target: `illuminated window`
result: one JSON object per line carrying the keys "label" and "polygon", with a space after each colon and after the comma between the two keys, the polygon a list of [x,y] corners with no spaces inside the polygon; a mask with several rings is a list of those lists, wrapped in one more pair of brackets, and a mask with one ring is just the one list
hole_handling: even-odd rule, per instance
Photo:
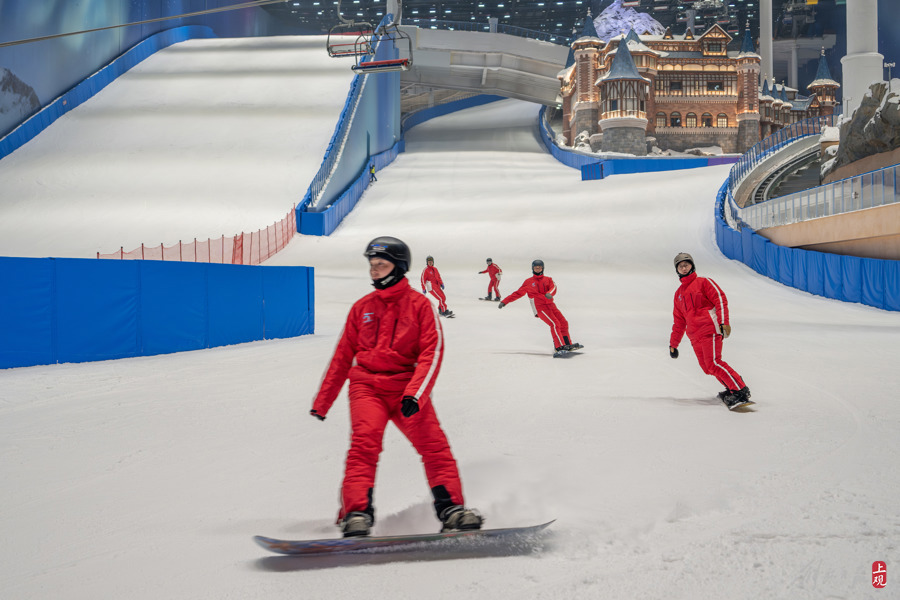
{"label": "illuminated window", "polygon": [[666,118],[666,114],[662,112],[658,112],[656,116],[656,127],[659,128],[665,127],[667,122]]}
{"label": "illuminated window", "polygon": [[696,114],[692,113],[687,113],[685,120],[685,127],[697,127],[697,118]]}
{"label": "illuminated window", "polygon": [[717,114],[717,127],[721,128],[725,128],[729,126],[728,122],[728,118],[726,114]]}

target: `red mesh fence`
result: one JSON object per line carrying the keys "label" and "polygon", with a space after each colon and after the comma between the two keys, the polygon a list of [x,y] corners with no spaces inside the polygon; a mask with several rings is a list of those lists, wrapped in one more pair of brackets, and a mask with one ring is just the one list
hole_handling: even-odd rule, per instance
{"label": "red mesh fence", "polygon": [[296,231],[296,220],[295,209],[293,208],[282,220],[256,232],[242,233],[229,237],[211,238],[184,243],[180,241],[176,244],[169,246],[162,244],[151,246],[143,244],[134,250],[126,251],[122,248],[116,252],[106,254],[98,252],[97,259],[150,260],[223,263],[236,264],[257,265],[263,262],[285,247]]}

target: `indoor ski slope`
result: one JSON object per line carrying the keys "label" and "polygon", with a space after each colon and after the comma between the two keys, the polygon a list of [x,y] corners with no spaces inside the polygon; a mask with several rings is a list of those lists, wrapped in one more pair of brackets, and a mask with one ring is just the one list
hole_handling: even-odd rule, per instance
{"label": "indoor ski slope", "polygon": [[[712,205],[728,167],[616,177],[588,183],[544,152],[536,136],[537,106],[507,100],[426,122],[409,133],[406,152],[383,171],[351,216],[328,238],[299,236],[267,265],[312,265],[316,270],[316,335],[171,355],[0,371],[0,587],[10,599],[242,599],[305,598],[632,599],[887,598],[897,583],[898,495],[900,319],[895,313],[815,297],[773,282],[720,255],[714,243]],[[167,240],[264,227],[300,197],[319,162],[350,81],[346,62],[320,60],[325,50],[281,39],[194,42],[159,53],[157,74],[119,81],[0,164],[2,254],[77,256],[155,238]],[[307,413],[351,303],[370,290],[363,248],[376,235],[397,235],[412,247],[414,286],[429,253],[442,273],[454,319],[443,321],[447,350],[434,401],[460,466],[469,504],[482,510],[491,528],[557,520],[541,547],[297,560],[265,556],[250,536],[331,537],[349,426],[344,393],[323,424]],[[714,398],[720,384],[701,372],[686,340],[677,362],[667,352],[676,277],[672,260],[678,251],[692,252],[700,275],[713,277],[729,295],[732,329],[723,357],[745,377],[757,403],[748,414],[731,413]],[[437,529],[421,464],[396,429],[388,429],[375,495],[377,535]],[[549,332],[523,299],[504,308],[477,300],[487,289],[485,257],[503,267],[502,292],[509,295],[529,274],[531,260],[541,258],[560,289],[556,301],[585,352],[568,360],[553,359]],[[301,73],[279,65],[280,77],[262,77],[251,63],[211,78],[203,65],[245,61],[267,43],[300,55]],[[130,153],[145,153],[166,172],[134,193],[142,168],[124,159]],[[874,560],[888,563],[888,590],[874,590],[869,578]],[[135,119],[131,87],[154,80]],[[95,140],[76,163],[53,149],[82,147]],[[223,101],[221,88],[254,90],[245,98]],[[76,188],[77,211],[66,202],[59,188]],[[295,143],[282,141],[279,131],[295,131]],[[10,180],[30,194],[6,192]],[[304,92],[333,88],[333,98]],[[25,235],[37,221],[48,231]]]}

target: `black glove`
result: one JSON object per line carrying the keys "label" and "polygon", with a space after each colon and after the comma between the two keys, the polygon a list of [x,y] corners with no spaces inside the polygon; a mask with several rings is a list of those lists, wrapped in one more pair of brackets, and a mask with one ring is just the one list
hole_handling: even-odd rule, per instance
{"label": "black glove", "polygon": [[670,358],[677,359],[679,355],[679,352],[677,348],[669,347]]}
{"label": "black glove", "polygon": [[501,309],[506,305],[501,301],[498,305],[498,308]]}
{"label": "black glove", "polygon": [[323,421],[327,418],[326,417],[318,413],[317,410],[314,409],[310,411],[310,415],[311,415],[317,418],[318,420]]}
{"label": "black glove", "polygon": [[412,396],[404,396],[402,400],[401,412],[404,417],[409,417],[413,415],[419,411],[419,407],[418,402],[416,398]]}

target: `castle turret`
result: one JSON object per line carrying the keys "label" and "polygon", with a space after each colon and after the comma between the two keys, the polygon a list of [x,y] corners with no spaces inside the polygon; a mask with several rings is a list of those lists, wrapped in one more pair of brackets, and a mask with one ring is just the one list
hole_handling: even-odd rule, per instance
{"label": "castle turret", "polygon": [[620,152],[642,156],[647,154],[646,133],[648,120],[646,110],[650,81],[640,75],[636,68],[627,44],[623,40],[618,46],[608,72],[598,81],[601,103],[599,124],[603,132],[602,148],[603,152]]}
{"label": "castle turret", "polygon": [[[633,28],[620,43],[626,45],[639,74],[650,82],[649,90],[655,89],[655,84],[658,73],[658,62],[660,58],[668,56],[668,52],[653,49],[644,44]],[[655,104],[655,94],[648,94],[645,114],[654,115],[656,111]],[[651,134],[655,132],[655,123],[648,120],[647,132]]]}
{"label": "castle turret", "polygon": [[760,73],[760,55],[756,53],[748,20],[741,49],[737,57],[738,95],[738,104],[736,108],[736,118],[738,126],[738,151],[745,152],[755,145],[760,139],[760,112],[758,88],[758,84]]}
{"label": "castle turret", "polygon": [[587,131],[589,135],[596,133],[599,113],[599,91],[593,84],[597,75],[597,67],[600,50],[605,43],[599,38],[589,9],[582,33],[571,45],[574,59],[576,86],[571,99],[569,121],[571,134],[570,144],[582,132]]}
{"label": "castle turret", "polygon": [[819,103],[821,115],[833,115],[836,102],[836,90],[841,86],[832,77],[825,58],[825,51],[823,46],[821,53],[817,73],[814,81],[807,86],[811,93],[815,94]]}

